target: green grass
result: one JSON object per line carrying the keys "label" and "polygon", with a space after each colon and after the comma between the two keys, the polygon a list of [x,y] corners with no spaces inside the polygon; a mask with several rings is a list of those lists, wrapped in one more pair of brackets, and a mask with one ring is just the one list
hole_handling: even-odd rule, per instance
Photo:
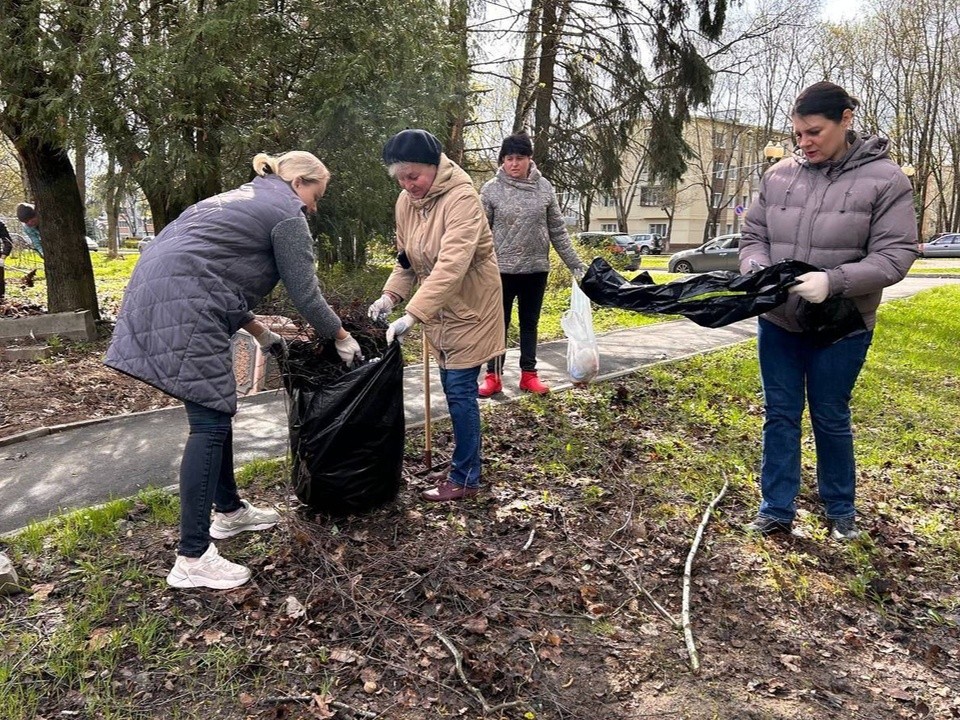
{"label": "green grass", "polygon": [[[646,577],[654,577],[692,533],[706,504],[728,478],[732,488],[709,528],[703,563],[718,555],[731,574],[712,591],[728,610],[754,600],[762,607],[784,606],[783,622],[816,624],[818,632],[842,634],[849,622],[824,630],[834,602],[855,614],[896,615],[918,638],[927,626],[948,626],[957,605],[953,584],[960,559],[960,456],[956,451],[960,412],[960,343],[959,288],[945,287],[881,306],[877,333],[853,400],[858,466],[858,503],[869,536],[843,546],[830,541],[814,490],[814,458],[809,425],[805,423],[799,525],[806,539],[793,542],[745,536],[736,528],[756,510],[762,407],[754,342],[674,363],[658,365],[610,383],[484,409],[486,475],[501,495],[486,503],[446,509],[433,515],[411,498],[405,512],[318,529],[345,556],[342,576],[361,594],[366,575],[409,582],[410,567],[381,565],[381,555],[399,547],[454,546],[452,557],[469,557],[469,566],[479,573],[488,554],[497,575],[512,566],[529,567],[533,557],[517,552],[533,527],[538,541],[555,527],[560,534],[546,545],[560,568],[568,539],[590,553],[590,563],[619,560],[604,542],[628,521],[654,531],[637,542],[638,554],[649,553]],[[354,641],[373,653],[375,624],[359,621],[365,605],[352,606],[339,622],[326,617],[308,632],[282,618],[287,596],[318,603],[329,593],[324,567],[299,575],[281,570],[315,541],[289,512],[283,529],[230,541],[230,557],[256,566],[257,585],[235,594],[172,592],[163,585],[162,572],[176,529],[177,498],[154,488],[131,498],[41,522],[2,542],[34,593],[5,600],[0,620],[0,718],[26,720],[82,697],[90,717],[146,717],[158,701],[167,717],[203,717],[218,707],[227,718],[240,717],[239,693],[302,694],[296,687],[332,692],[355,676],[348,665],[328,662],[328,650]],[[253,495],[289,498],[287,462],[254,462],[239,471],[239,482]],[[620,636],[633,615],[612,615],[591,623],[573,623],[586,644]],[[120,690],[132,681],[170,683],[179,699],[173,708],[164,697],[138,698]],[[518,533],[498,552],[496,538],[512,529],[493,520],[510,498],[521,521]],[[379,532],[389,540],[369,556],[349,554]],[[621,604],[622,581],[597,589],[611,605]],[[224,627],[209,619],[222,606],[234,622]],[[497,605],[497,587],[484,587],[483,606]],[[275,623],[269,637],[262,635],[263,622]],[[432,580],[425,592],[438,593],[442,585]],[[388,604],[396,596],[385,591],[376,596]],[[424,563],[431,578],[441,565]],[[573,574],[589,572],[582,558]],[[323,639],[339,632],[336,644]]]}

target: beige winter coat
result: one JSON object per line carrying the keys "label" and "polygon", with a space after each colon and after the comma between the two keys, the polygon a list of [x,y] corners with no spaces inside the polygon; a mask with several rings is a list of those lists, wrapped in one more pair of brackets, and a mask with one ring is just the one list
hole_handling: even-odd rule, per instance
{"label": "beige winter coat", "polygon": [[442,154],[434,183],[424,199],[415,200],[405,191],[401,192],[395,207],[398,252],[405,254],[411,268],[405,270],[398,262],[383,289],[408,300],[405,310],[423,324],[434,356],[441,368],[464,369],[477,366],[505,352],[501,282],[490,229],[478,195],[466,172]]}

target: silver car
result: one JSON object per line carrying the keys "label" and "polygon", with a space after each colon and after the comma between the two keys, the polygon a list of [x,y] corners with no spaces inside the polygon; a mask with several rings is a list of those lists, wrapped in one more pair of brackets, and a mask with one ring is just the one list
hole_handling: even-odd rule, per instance
{"label": "silver car", "polygon": [[741,235],[737,233],[728,235],[717,236],[697,248],[678,252],[672,255],[668,262],[668,271],[674,273],[695,273],[719,270],[739,271],[739,254],[738,249]]}
{"label": "silver car", "polygon": [[928,242],[920,244],[920,251],[921,257],[927,258],[948,257],[960,257],[960,233],[951,233],[942,235]]}

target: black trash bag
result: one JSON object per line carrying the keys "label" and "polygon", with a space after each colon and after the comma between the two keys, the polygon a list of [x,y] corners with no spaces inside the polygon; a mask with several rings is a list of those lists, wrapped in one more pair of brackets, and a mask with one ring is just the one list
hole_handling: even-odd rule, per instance
{"label": "black trash bag", "polygon": [[288,421],[293,460],[292,481],[298,499],[315,510],[336,516],[365,512],[394,499],[400,487],[405,435],[403,392],[403,362],[400,344],[394,342],[379,359],[368,362],[350,371],[336,360],[320,366],[310,344],[291,343],[290,357],[283,367],[284,381],[291,400]]}
{"label": "black trash bag", "polygon": [[850,298],[832,297],[821,303],[812,303],[801,299],[797,311],[797,319],[804,332],[814,344],[820,347],[826,347],[846,337],[866,330],[861,313]]}
{"label": "black trash bag", "polygon": [[645,313],[682,315],[702,326],[716,328],[764,313],[784,303],[788,296],[788,288],[796,284],[796,276],[819,269],[804,262],[793,260],[784,260],[748,275],[741,275],[727,271],[716,271],[694,275],[662,284],[654,284],[646,271],[630,281],[623,278],[603,258],[594,258],[581,283],[584,293],[598,305],[634,310]]}

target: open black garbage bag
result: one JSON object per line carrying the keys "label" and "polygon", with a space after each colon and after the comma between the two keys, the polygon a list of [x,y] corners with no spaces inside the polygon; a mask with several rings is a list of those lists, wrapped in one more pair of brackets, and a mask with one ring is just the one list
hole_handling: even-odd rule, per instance
{"label": "open black garbage bag", "polygon": [[[682,315],[702,326],[714,328],[723,326],[770,311],[787,300],[789,287],[794,286],[799,275],[821,269],[798,260],[784,260],[748,275],[740,275],[727,271],[717,271],[694,275],[662,284],[654,284],[649,274],[645,271],[629,282],[619,274],[603,258],[594,258],[581,283],[581,289],[597,305],[634,310],[645,313]],[[860,315],[851,299],[835,297],[817,305],[802,302],[800,318],[806,330],[820,343],[827,345],[858,330],[865,329]]]}
{"label": "open black garbage bag", "polygon": [[293,460],[292,481],[298,499],[318,511],[337,516],[363,512],[392,500],[400,488],[405,434],[403,395],[403,363],[400,344],[395,342],[380,358],[343,373],[341,362],[333,374],[330,367],[317,367],[315,360],[295,343],[291,344],[289,359],[283,364],[284,381],[291,398],[288,421]]}

